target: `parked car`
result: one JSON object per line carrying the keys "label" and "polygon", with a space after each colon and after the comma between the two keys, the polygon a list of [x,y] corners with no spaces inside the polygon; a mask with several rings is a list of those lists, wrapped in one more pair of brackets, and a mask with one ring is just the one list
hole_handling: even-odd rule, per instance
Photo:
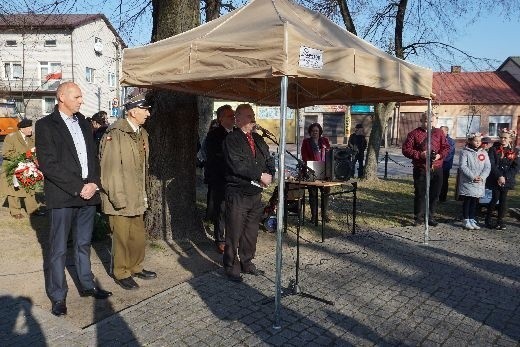
{"label": "parked car", "polygon": [[17,130],[17,125],[20,119],[16,114],[16,107],[14,103],[6,102],[0,102],[0,140],[3,141],[4,137],[9,134]]}

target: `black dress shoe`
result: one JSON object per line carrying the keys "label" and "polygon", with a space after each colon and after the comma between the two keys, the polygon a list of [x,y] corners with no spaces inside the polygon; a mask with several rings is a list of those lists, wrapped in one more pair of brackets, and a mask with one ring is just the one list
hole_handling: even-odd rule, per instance
{"label": "black dress shoe", "polygon": [[420,226],[424,224],[424,220],[420,219],[416,219],[415,221],[414,219],[413,226]]}
{"label": "black dress shoe", "polygon": [[146,270],[143,269],[141,272],[134,273],[133,276],[138,277],[138,278],[147,280],[150,279],[154,279],[158,276],[157,275],[155,272]]}
{"label": "black dress shoe", "polygon": [[59,300],[52,303],[52,309],[51,311],[53,315],[58,316],[66,315],[67,313],[67,309],[65,300]]}
{"label": "black dress shoe", "polygon": [[243,280],[241,276],[240,275],[226,274],[227,279],[233,282],[242,282]]}
{"label": "black dress shoe", "polygon": [[123,289],[130,290],[134,290],[139,288],[139,285],[134,281],[132,277],[127,277],[129,278],[120,279],[116,279],[115,282],[120,285]]}
{"label": "black dress shoe", "polygon": [[428,225],[434,227],[435,227],[440,223],[438,222],[434,219],[429,219],[428,221]]}
{"label": "black dress shoe", "polygon": [[96,299],[105,299],[112,295],[112,292],[106,291],[102,289],[94,287],[90,289],[81,291],[80,294],[81,297],[86,297],[91,296],[95,298]]}
{"label": "black dress shoe", "polygon": [[265,271],[259,269],[255,267],[249,270],[244,272],[244,273],[249,274],[255,276],[260,276],[265,274]]}

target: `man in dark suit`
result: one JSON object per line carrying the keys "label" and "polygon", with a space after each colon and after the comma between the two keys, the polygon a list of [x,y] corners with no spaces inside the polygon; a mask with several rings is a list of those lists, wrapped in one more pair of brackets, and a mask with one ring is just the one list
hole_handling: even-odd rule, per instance
{"label": "man in dark suit", "polygon": [[367,147],[367,141],[364,132],[363,125],[358,123],[355,127],[355,133],[351,134],[348,141],[348,145],[353,148],[357,150],[356,157],[356,161],[358,164],[358,178],[362,178],[364,175],[364,159],[365,155],[364,153]]}
{"label": "man in dark suit", "polygon": [[57,316],[65,315],[67,311],[66,303],[67,287],[65,272],[65,266],[68,236],[72,229],[75,266],[81,287],[80,296],[92,296],[98,299],[105,299],[113,294],[96,287],[90,265],[90,248],[96,207],[100,202],[98,191],[101,186],[99,164],[96,158],[96,150],[89,124],[79,110],[83,102],[81,89],[74,82],[65,82],[58,87],[56,94],[58,104],[54,112],[36,122],[36,148],[38,148],[38,159],[40,168],[44,175],[44,189],[46,205],[49,210],[50,230],[48,256],[46,270],[46,291],[52,303],[52,313]]}
{"label": "man in dark suit", "polygon": [[218,253],[224,253],[225,243],[225,178],[226,164],[223,153],[222,145],[228,133],[232,131],[235,121],[233,108],[229,105],[223,105],[216,110],[219,126],[209,131],[205,141],[206,162],[205,169],[206,178],[208,186],[209,197],[213,204],[213,209],[211,217],[214,228],[214,236]]}
{"label": "man in dark suit", "polygon": [[226,177],[225,207],[226,211],[226,233],[225,237],[226,243],[223,258],[223,262],[226,274],[229,280],[237,282],[243,281],[240,272],[253,275],[260,275],[264,272],[256,268],[252,261],[255,255],[259,224],[263,209],[261,198],[262,189],[272,183],[272,176],[275,170],[274,165],[274,160],[269,152],[269,148],[261,136],[253,132],[255,125],[255,114],[250,104],[241,104],[236,108],[235,119],[237,128],[225,137],[223,151],[227,166]]}

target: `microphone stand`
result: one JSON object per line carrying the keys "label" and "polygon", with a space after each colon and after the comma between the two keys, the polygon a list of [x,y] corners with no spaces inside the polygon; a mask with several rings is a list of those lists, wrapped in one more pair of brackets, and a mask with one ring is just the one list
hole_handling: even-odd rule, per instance
{"label": "microphone stand", "polygon": [[[282,290],[282,296],[296,295],[322,302],[329,305],[334,305],[334,302],[316,296],[303,291],[299,285],[300,253],[300,226],[302,225],[301,216],[301,203],[299,200],[298,205],[298,218],[296,238],[296,256],[295,279],[290,279],[287,289]],[[298,162],[298,168],[315,176],[315,171],[307,166],[305,162],[297,157],[287,150],[284,151]],[[267,131],[262,131],[262,137],[266,137],[279,147],[279,144],[274,135],[266,132]],[[298,190],[301,190],[302,174],[298,174]],[[284,191],[284,199],[286,199],[286,194]]]}

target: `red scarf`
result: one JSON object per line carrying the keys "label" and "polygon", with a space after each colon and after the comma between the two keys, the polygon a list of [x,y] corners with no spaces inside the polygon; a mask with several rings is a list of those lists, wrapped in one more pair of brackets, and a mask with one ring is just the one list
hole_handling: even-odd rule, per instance
{"label": "red scarf", "polygon": [[507,158],[507,159],[512,161],[516,160],[517,156],[517,155],[514,149],[512,148],[500,146],[496,151],[500,158],[500,159]]}

